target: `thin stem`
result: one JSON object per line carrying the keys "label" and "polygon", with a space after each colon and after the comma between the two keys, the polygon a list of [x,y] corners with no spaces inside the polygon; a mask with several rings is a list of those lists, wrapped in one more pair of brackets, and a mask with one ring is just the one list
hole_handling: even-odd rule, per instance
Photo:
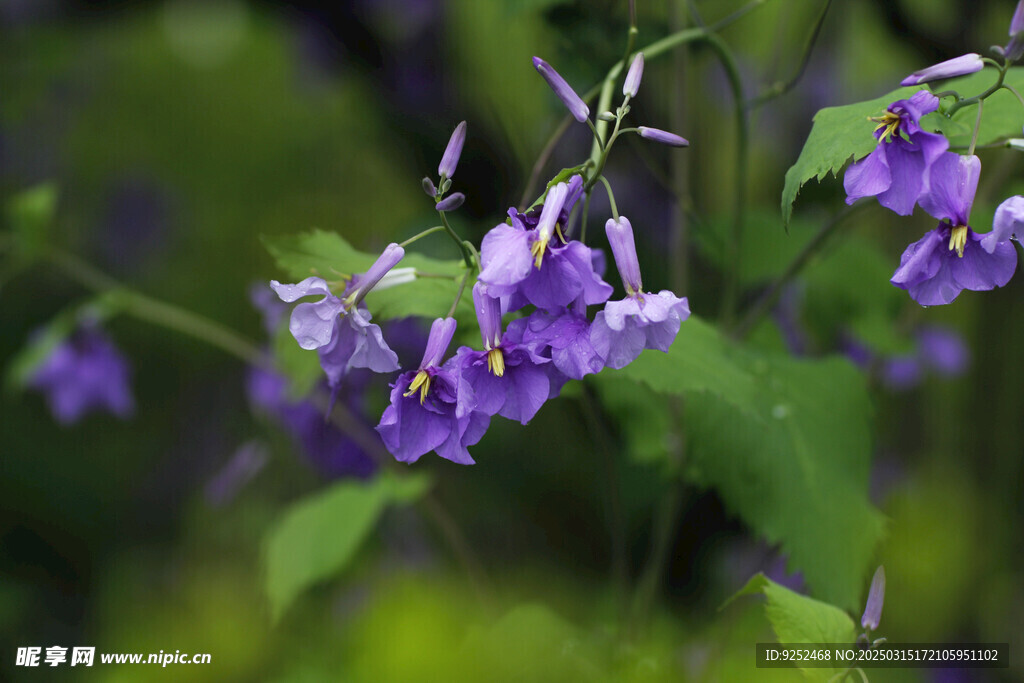
{"label": "thin stem", "polygon": [[473,254],[466,246],[466,242],[461,239],[451,226],[445,212],[441,212],[440,215],[444,228],[459,248],[463,257],[465,264],[471,271],[476,267]]}
{"label": "thin stem", "polygon": [[[575,119],[567,114],[552,133],[534,164],[519,204],[519,210],[523,211],[527,207],[527,203],[532,195],[542,172],[554,149],[561,138]],[[584,97],[585,101],[592,98]]]}
{"label": "thin stem", "polygon": [[471,271],[467,271],[464,275],[460,283],[460,285],[455,298],[447,315],[448,318],[454,317],[455,312],[463,294]]}
{"label": "thin stem", "polygon": [[733,97],[736,122],[737,147],[736,152],[735,199],[732,232],[729,248],[729,271],[727,275],[721,308],[721,317],[726,326],[733,320],[739,294],[739,280],[742,234],[745,217],[749,154],[749,123],[739,69],[731,52],[724,42],[714,34],[707,34],[706,40],[716,53],[726,73]]}
{"label": "thin stem", "polygon": [[771,309],[785,285],[795,278],[819,251],[844,220],[866,207],[869,202],[859,202],[835,215],[829,222],[825,224],[789,265],[783,273],[755,302],[732,332],[734,338],[741,339],[748,335],[764,315]]}
{"label": "thin stem", "polygon": [[650,554],[643,573],[638,581],[633,606],[633,625],[646,624],[663,579],[676,525],[677,518],[682,505],[684,484],[677,476],[671,483],[669,491],[662,498],[654,518]]}
{"label": "thin stem", "polygon": [[221,324],[187,310],[147,296],[129,289],[74,255],[54,250],[49,256],[52,261],[64,269],[67,274],[84,286],[98,292],[115,290],[126,305],[126,311],[135,317],[196,338],[233,355],[244,362],[259,366],[266,365],[266,356],[258,347]]}
{"label": "thin stem", "polygon": [[434,226],[419,233],[400,243],[398,245],[404,248],[422,238],[434,233],[445,229],[445,225],[441,225],[437,226]]}
{"label": "thin stem", "polygon": [[833,0],[826,0],[817,18],[810,34],[805,44],[801,60],[795,73],[788,81],[775,83],[766,91],[746,104],[748,110],[755,109],[770,101],[787,93],[801,80],[805,73],[825,19]]}
{"label": "thin stem", "polygon": [[603,153],[605,149],[605,145],[601,137],[601,136],[592,120],[588,118],[586,122],[593,133],[594,139],[598,146]]}
{"label": "thin stem", "polygon": [[1024,97],[1013,87],[1008,84],[1004,83],[1002,86],[1002,88],[1007,90],[1013,94],[1017,98],[1019,103],[1024,107]]}
{"label": "thin stem", "polygon": [[589,208],[592,192],[588,189],[585,193],[585,197],[584,202],[581,219],[581,224],[580,241],[585,244],[586,240],[587,225]]}
{"label": "thin stem", "polygon": [[950,118],[963,107],[978,103],[986,99],[1000,89],[1003,85],[1006,73],[1009,67],[1009,63],[1007,63],[1000,68],[996,82],[988,89],[982,93],[973,97],[962,99],[954,103],[946,113],[946,116]]}
{"label": "thin stem", "polygon": [[978,103],[978,109],[972,137],[968,151],[968,155],[973,155],[975,150],[979,133],[983,110],[984,100],[980,100]]}
{"label": "thin stem", "polygon": [[619,215],[613,192],[609,181],[603,176],[599,176],[599,180],[602,182],[606,189],[611,209],[614,217],[617,222],[619,219]]}

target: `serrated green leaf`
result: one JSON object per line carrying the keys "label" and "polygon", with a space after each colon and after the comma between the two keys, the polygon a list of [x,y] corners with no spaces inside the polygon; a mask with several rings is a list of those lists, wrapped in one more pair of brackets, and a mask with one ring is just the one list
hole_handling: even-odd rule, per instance
{"label": "serrated green leaf", "polygon": [[795,360],[781,355],[754,353],[726,340],[708,324],[692,317],[683,325],[669,353],[646,353],[619,373],[662,393],[685,396],[685,428],[688,441],[688,477],[700,485],[714,487],[729,506],[770,542],[780,544],[794,566],[802,570],[815,596],[850,608],[856,603],[872,552],[882,533],[882,516],[868,503],[867,487],[870,459],[870,405],[863,376],[844,359]]}
{"label": "serrated green leaf", "polygon": [[788,225],[792,214],[792,208],[801,187],[812,178],[820,181],[829,173],[836,175],[848,161],[860,159],[870,153],[878,143],[872,134],[875,124],[868,118],[881,115],[888,105],[897,100],[908,98],[924,86],[900,88],[876,99],[843,106],[823,108],[814,117],[812,129],[797,160],[786,173],[781,205],[784,224]]}
{"label": "serrated green leaf", "polygon": [[278,619],[299,594],[309,587],[342,571],[351,560],[388,505],[412,503],[429,489],[429,479],[424,476],[413,475],[399,478],[382,473],[369,482],[346,481],[334,485],[326,490],[303,499],[288,509],[266,535],[264,546],[264,561],[266,572],[266,589],[274,621]]}
{"label": "serrated green leaf", "polygon": [[24,255],[34,257],[45,249],[49,240],[49,234],[54,218],[58,196],[56,185],[48,182],[36,186],[20,193],[10,199],[7,208],[7,217],[13,230],[18,245]]}
{"label": "serrated green leaf", "polygon": [[[376,288],[367,295],[366,301],[375,322],[410,316],[434,318],[446,315],[454,299],[465,271],[464,264],[458,260],[444,261],[408,252],[398,267],[416,269],[417,276],[414,281],[387,288]],[[263,237],[264,244],[282,270],[296,282],[313,275],[332,281],[366,271],[374,262],[378,255],[361,252],[355,249],[339,234],[320,230],[314,230],[296,235]],[[464,296],[460,301],[459,311],[464,315],[472,312],[470,297]],[[473,284],[471,280],[466,286],[468,294]]]}
{"label": "serrated green leaf", "polygon": [[[847,613],[833,605],[798,594],[776,583],[759,573],[727,601],[725,605],[742,596],[762,593],[767,597],[765,612],[780,643],[822,643],[853,644],[856,639],[856,625]],[[801,668],[805,673],[817,678],[828,679],[832,674],[831,669],[815,668]]]}

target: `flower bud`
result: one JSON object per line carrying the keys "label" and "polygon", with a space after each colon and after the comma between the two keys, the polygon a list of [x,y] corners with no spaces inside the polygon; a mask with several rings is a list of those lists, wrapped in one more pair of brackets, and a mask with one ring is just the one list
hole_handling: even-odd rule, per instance
{"label": "flower bud", "polygon": [[679,147],[689,146],[689,142],[685,139],[679,136],[659,129],[641,126],[637,130],[641,137],[672,146]]}
{"label": "flower bud", "polygon": [[606,223],[605,229],[614,258],[625,288],[628,295],[633,295],[642,291],[642,284],[639,264],[636,251],[633,231],[629,220],[624,216],[620,216],[619,220],[609,219]]}
{"label": "flower bud", "polygon": [[861,622],[862,627],[869,631],[873,631],[877,629],[879,624],[885,596],[885,576],[884,567],[879,566],[874,575],[870,588],[865,610]]}
{"label": "flower bud", "polygon": [[578,122],[585,122],[589,116],[589,108],[561,76],[547,63],[539,57],[533,57],[533,65]]}
{"label": "flower bud", "polygon": [[602,113],[598,117],[599,120],[607,122],[614,122],[616,118],[614,113],[607,111]]}
{"label": "flower bud", "polygon": [[396,243],[391,243],[365,274],[356,277],[356,284],[357,288],[349,297],[359,301],[364,296],[404,257],[405,249]]}
{"label": "flower bud", "polygon": [[461,121],[453,132],[451,136],[438,168],[438,174],[444,179],[453,177],[456,168],[461,155],[466,136],[466,121]]}
{"label": "flower bud", "polygon": [[489,351],[501,343],[501,304],[500,299],[490,297],[487,293],[487,288],[485,284],[478,281],[473,287],[473,299],[484,348]]}
{"label": "flower bud", "polygon": [[428,177],[424,177],[422,180],[422,187],[424,191],[428,196],[432,198],[437,195],[437,189],[432,180]]}
{"label": "flower bud", "polygon": [[456,192],[436,204],[435,209],[439,212],[447,212],[456,210],[464,203],[465,197],[463,193]]}
{"label": "flower bud", "polygon": [[440,366],[456,329],[456,319],[450,318],[438,318],[433,321],[429,334],[423,358],[419,369]]}
{"label": "flower bud", "polygon": [[644,57],[642,52],[638,52],[635,56],[632,62],[626,77],[623,88],[623,95],[632,98],[636,96],[642,77],[644,66]]}
{"label": "flower bud", "polygon": [[911,86],[938,80],[960,76],[976,72],[982,69],[984,65],[981,55],[976,53],[969,53],[925,68],[915,72],[901,81],[901,86]]}

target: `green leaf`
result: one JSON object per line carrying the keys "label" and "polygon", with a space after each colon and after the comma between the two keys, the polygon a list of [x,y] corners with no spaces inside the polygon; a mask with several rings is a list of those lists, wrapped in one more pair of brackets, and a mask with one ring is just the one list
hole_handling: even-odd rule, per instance
{"label": "green leaf", "polygon": [[[1009,138],[1021,138],[1024,124],[1024,106],[1009,90],[1001,89],[987,98],[984,103],[977,144],[985,145]],[[977,106],[968,106],[958,110],[951,119],[938,111],[922,118],[922,127],[937,132],[941,132],[949,138],[951,145],[965,147],[970,144],[977,115]],[[993,70],[986,69],[974,74],[933,85],[933,90],[938,91],[954,90],[964,97],[971,97],[981,94],[996,82],[997,76]],[[1012,67],[1007,73],[1003,83],[1021,92],[1024,87],[1024,67]],[[948,109],[953,100],[944,99],[944,109]]]}
{"label": "green leaf", "polygon": [[[466,269],[460,260],[443,261],[408,252],[398,268],[415,268],[417,277],[411,282],[387,288],[376,288],[367,295],[366,302],[376,322],[415,315],[432,318],[446,316]],[[361,252],[353,248],[339,234],[319,229],[297,235],[262,237],[264,244],[282,270],[296,283],[314,274],[330,282],[364,272],[374,263],[378,255]],[[460,302],[460,310],[463,315],[473,313],[470,297],[464,296]],[[467,282],[466,292],[470,292],[473,282]]]}
{"label": "green leaf", "polygon": [[[727,601],[725,605],[742,596],[763,593],[767,599],[765,610],[779,643],[822,643],[853,644],[856,639],[856,625],[847,613],[833,605],[798,594],[776,583],[759,573]],[[834,674],[833,670],[821,668],[801,668],[805,673],[816,678],[828,679]]]}
{"label": "green leaf", "polygon": [[42,252],[48,244],[49,234],[54,218],[58,196],[56,185],[52,183],[43,183],[20,193],[11,198],[7,207],[7,217],[11,225],[19,247],[25,255],[33,257]]}
{"label": "green leaf", "polygon": [[302,349],[286,326],[281,325],[277,330],[272,341],[274,356],[277,362],[276,366],[288,380],[288,393],[289,397],[296,400],[309,396],[319,380],[324,376],[319,361],[319,355],[314,351]]}
{"label": "green leaf", "polygon": [[269,531],[265,539],[264,556],[266,575],[266,588],[274,621],[278,619],[298,595],[307,588],[342,571],[351,560],[388,505],[411,503],[423,495],[429,487],[428,477],[415,475],[398,478],[383,474],[368,482],[345,481],[334,485],[326,490],[303,499],[289,508]]}
{"label": "green leaf", "polygon": [[812,178],[820,181],[829,173],[836,175],[848,161],[860,159],[870,153],[878,143],[872,135],[875,125],[869,118],[881,115],[889,104],[896,100],[908,98],[924,86],[901,88],[876,99],[843,106],[824,108],[816,113],[810,134],[796,162],[786,173],[781,205],[784,225],[788,225],[792,214],[792,208],[801,187]]}
{"label": "green leaf", "polygon": [[795,360],[782,355],[755,353],[728,341],[708,324],[692,316],[683,326],[668,354],[647,352],[619,373],[662,393],[684,396],[689,478],[700,485],[714,487],[729,506],[770,543],[780,543],[792,564],[802,570],[814,595],[852,609],[859,598],[868,564],[883,530],[882,516],[868,502],[867,489],[870,459],[870,404],[863,376],[844,359]]}

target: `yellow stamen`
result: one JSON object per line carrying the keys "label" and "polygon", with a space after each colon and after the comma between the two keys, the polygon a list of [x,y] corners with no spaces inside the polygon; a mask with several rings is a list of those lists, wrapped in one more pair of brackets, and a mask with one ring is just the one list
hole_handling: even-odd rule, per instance
{"label": "yellow stamen", "polygon": [[420,403],[423,404],[430,387],[431,379],[426,370],[420,370],[409,385],[409,390],[402,395],[408,397],[412,395],[418,390],[420,391]]}
{"label": "yellow stamen", "polygon": [[542,259],[548,243],[547,239],[541,237],[531,245],[531,253],[534,257],[534,264],[537,269],[541,268]]}
{"label": "yellow stamen", "polygon": [[949,244],[949,251],[956,249],[958,257],[962,258],[967,239],[967,226],[954,226],[951,232]]}
{"label": "yellow stamen", "polygon": [[882,138],[888,140],[892,136],[897,134],[900,121],[900,117],[896,114],[887,111],[882,117],[869,117],[870,120],[878,123],[874,131],[884,130]]}
{"label": "yellow stamen", "polygon": [[488,351],[487,356],[488,370],[497,377],[502,377],[505,370],[505,366],[502,352],[500,348],[493,348]]}

